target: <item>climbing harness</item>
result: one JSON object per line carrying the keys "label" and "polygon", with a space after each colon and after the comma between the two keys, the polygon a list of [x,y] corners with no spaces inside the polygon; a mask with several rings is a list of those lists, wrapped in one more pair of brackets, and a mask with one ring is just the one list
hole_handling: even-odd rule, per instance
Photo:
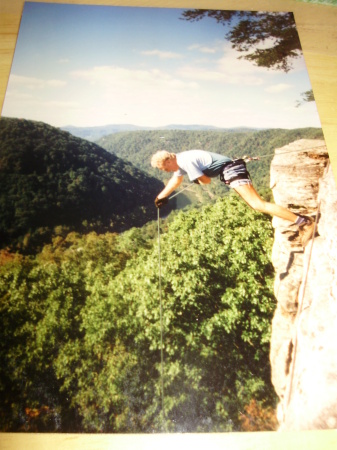
{"label": "climbing harness", "polygon": [[235,181],[240,180],[252,180],[246,166],[246,163],[244,159],[237,159],[223,165],[221,169],[220,176],[220,181],[228,185]]}

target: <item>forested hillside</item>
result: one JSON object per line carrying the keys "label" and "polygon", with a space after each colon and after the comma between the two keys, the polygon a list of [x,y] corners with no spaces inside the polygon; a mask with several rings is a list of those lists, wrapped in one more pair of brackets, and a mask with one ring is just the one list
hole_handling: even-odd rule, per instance
{"label": "forested hillside", "polygon": [[[211,432],[273,429],[275,423],[273,412],[275,397],[270,381],[269,358],[270,323],[274,309],[273,270],[270,260],[272,240],[272,228],[269,219],[251,210],[233,194],[210,206],[176,214],[167,231],[161,237],[162,259],[163,336],[164,373],[161,379],[160,352],[160,308],[158,274],[158,247],[136,229],[120,234],[69,234],[66,239],[56,238],[35,257],[14,256],[0,267],[0,426],[2,431],[95,432]],[[164,388],[164,417],[161,402],[161,384]]]}
{"label": "forested hillside", "polygon": [[[252,161],[247,165],[255,186],[262,193],[269,189],[269,169],[275,148],[281,147],[289,143],[301,138],[319,139],[323,138],[322,130],[316,128],[292,129],[275,129],[260,131],[245,131],[241,132],[225,131],[192,131],[174,130],[126,132],[108,135],[96,141],[100,146],[122,158],[130,161],[139,168],[162,180],[168,180],[168,174],[158,171],[150,166],[151,155],[158,150],[164,149],[176,153],[190,149],[203,149],[226,155],[233,158],[241,157],[245,155],[262,157],[259,161]],[[199,201],[204,202],[215,196],[223,195],[226,188],[215,180],[211,185],[197,189],[193,189]]]}
{"label": "forested hillside", "polygon": [[43,123],[14,119],[0,118],[0,235],[1,247],[21,241],[21,248],[28,247],[34,242],[44,242],[55,227],[64,227],[69,231],[121,231],[134,226],[140,226],[157,217],[153,201],[158,191],[163,188],[163,183],[149,176],[130,163],[123,160],[101,148],[97,145],[75,137]]}
{"label": "forested hillside", "polygon": [[[275,427],[275,395],[270,378],[269,353],[270,325],[275,305],[273,290],[274,273],[271,261],[272,229],[269,218],[248,208],[244,202],[218,182],[211,183],[213,191],[205,192],[196,184],[192,188],[199,200],[199,209],[175,211],[161,225],[161,294],[163,302],[163,341],[164,373],[161,377],[159,265],[156,214],[153,200],[164,184],[155,177],[169,175],[150,169],[150,156],[156,149],[165,147],[173,151],[197,147],[236,156],[272,154],[276,147],[301,137],[321,137],[321,130],[273,130],[262,132],[231,133],[178,131],[121,133],[106,138],[107,150],[42,123],[2,118],[0,122],[0,229],[3,248],[0,252],[0,431],[145,433],[156,432],[212,432],[269,430]],[[269,176],[269,157],[250,164],[249,168],[261,189]],[[160,213],[165,217],[174,205],[172,200]],[[164,389],[164,410],[162,406],[162,385]]]}
{"label": "forested hillside", "polygon": [[164,130],[185,130],[189,131],[196,130],[212,130],[232,132],[237,132],[248,131],[246,127],[228,128],[224,129],[217,127],[198,125],[169,125],[162,127],[158,128],[137,126],[130,124],[111,124],[111,125],[88,127],[81,127],[69,126],[61,127],[62,130],[67,131],[75,136],[92,141],[96,141],[105,136],[110,134],[123,132],[129,131]]}

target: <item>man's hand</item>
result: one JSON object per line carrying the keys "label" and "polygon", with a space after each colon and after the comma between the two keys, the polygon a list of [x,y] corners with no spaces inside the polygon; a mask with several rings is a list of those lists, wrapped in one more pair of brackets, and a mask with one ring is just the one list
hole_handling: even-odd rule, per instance
{"label": "man's hand", "polygon": [[166,197],[159,199],[158,196],[155,200],[155,205],[157,208],[161,208],[164,205],[168,203],[168,198]]}

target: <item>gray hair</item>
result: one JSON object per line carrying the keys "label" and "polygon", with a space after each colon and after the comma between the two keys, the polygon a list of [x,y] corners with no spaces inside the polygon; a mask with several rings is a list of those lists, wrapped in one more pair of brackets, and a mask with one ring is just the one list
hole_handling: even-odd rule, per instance
{"label": "gray hair", "polygon": [[152,156],[151,161],[151,166],[157,168],[161,168],[165,162],[166,161],[175,158],[176,155],[165,150],[160,150],[162,151],[158,151]]}

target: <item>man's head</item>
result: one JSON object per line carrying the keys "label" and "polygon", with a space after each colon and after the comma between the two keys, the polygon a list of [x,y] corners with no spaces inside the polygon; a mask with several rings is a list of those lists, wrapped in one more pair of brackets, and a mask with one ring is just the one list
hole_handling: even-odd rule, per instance
{"label": "man's head", "polygon": [[176,171],[178,168],[176,161],[176,154],[172,153],[167,152],[169,151],[161,150],[163,151],[158,151],[153,155],[151,159],[151,163],[152,167],[154,167],[164,171],[169,172]]}

